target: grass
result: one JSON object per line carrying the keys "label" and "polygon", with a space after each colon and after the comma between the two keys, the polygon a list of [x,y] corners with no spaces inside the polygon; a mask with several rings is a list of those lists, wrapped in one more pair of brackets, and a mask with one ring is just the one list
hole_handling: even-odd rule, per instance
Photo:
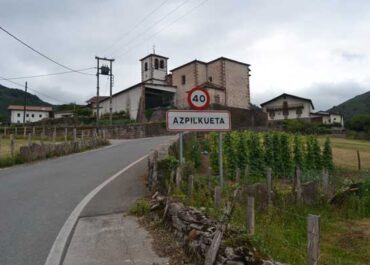
{"label": "grass", "polygon": [[[358,140],[348,139],[342,138],[330,137],[333,154],[333,161],[335,166],[343,168],[355,170],[358,169],[357,150],[359,150],[361,159],[361,168],[366,171],[370,171],[370,141],[362,140]],[[324,145],[325,137],[319,137],[319,141],[322,146]]]}
{"label": "grass", "polygon": [[[11,157],[10,146],[10,139],[8,138],[2,138],[0,141],[0,159],[6,159]],[[23,138],[16,138],[15,141],[15,145],[14,152],[15,150],[15,155],[18,154],[21,146],[25,146],[28,145],[28,140]],[[40,144],[40,140],[35,139],[31,142]],[[50,139],[49,141],[45,140],[44,143],[51,143]]]}

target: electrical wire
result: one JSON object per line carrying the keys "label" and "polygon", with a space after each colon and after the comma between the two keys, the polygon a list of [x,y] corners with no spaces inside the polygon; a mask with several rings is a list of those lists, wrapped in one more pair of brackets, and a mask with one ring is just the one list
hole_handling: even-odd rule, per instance
{"label": "electrical wire", "polygon": [[143,18],[130,29],[124,33],[113,43],[104,50],[103,51],[102,53],[104,53],[108,51],[112,48],[125,37],[130,34],[133,30],[137,28],[144,22],[153,14],[158,10],[165,4],[170,0],[166,0],[164,1],[154,9],[143,17]]}
{"label": "electrical wire", "polygon": [[[27,76],[14,77],[6,78],[0,78],[0,80],[9,80],[26,79],[42,77],[52,76],[57,75],[61,75],[65,74],[74,73],[74,71],[65,71],[63,72],[52,73],[46,74],[33,75]],[[76,71],[84,71],[94,69],[96,69],[96,67],[92,67],[88,68],[79,69]]]}
{"label": "electrical wire", "polygon": [[[36,93],[37,94],[41,95],[47,98],[51,99],[55,101],[63,104],[68,104],[65,102],[61,101],[58,99],[43,93],[36,90],[28,86],[27,85],[27,89],[28,89]],[[13,81],[12,80],[8,80],[8,79],[1,76],[0,75],[1,80],[5,80],[22,88],[24,88],[24,85]]]}
{"label": "electrical wire", "polygon": [[185,17],[189,15],[204,4],[210,0],[204,0],[189,10],[184,14],[163,27],[158,31],[151,35],[147,38],[143,40],[142,40],[140,44],[136,44],[122,53],[119,54],[115,57],[118,58],[125,54],[129,52],[133,49],[142,45],[146,43],[144,42],[153,38],[164,30],[171,27],[172,26],[177,22]]}
{"label": "electrical wire", "polygon": [[143,31],[138,34],[133,38],[131,39],[122,46],[119,47],[113,50],[112,53],[113,53],[119,50],[124,47],[126,47],[134,41],[139,38],[144,34],[157,25],[171,15],[188,2],[191,0],[185,0],[183,1],[169,12],[167,13],[162,17],[158,20],[156,21],[148,27]]}
{"label": "electrical wire", "polygon": [[1,26],[0,25],[0,30],[1,30],[19,42],[36,53],[48,60],[58,65],[59,66],[76,73],[87,75],[95,75],[78,71],[58,62],[32,47],[28,44],[8,31]]}

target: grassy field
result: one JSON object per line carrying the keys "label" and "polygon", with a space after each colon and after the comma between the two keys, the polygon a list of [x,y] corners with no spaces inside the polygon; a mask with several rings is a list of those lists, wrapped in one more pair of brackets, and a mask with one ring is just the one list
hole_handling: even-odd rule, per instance
{"label": "grassy field", "polygon": [[[10,157],[11,156],[10,149],[10,142],[9,138],[2,138],[0,141],[0,159],[5,159]],[[28,140],[23,138],[18,138],[16,139],[15,140],[15,146],[14,151],[15,149],[15,154],[19,153],[20,147],[28,145]],[[40,144],[40,140],[39,139],[35,139],[31,142]],[[49,143],[52,141],[48,140],[50,141],[45,140],[44,143]]]}
{"label": "grassy field", "polygon": [[[360,140],[356,140],[340,138],[330,137],[333,153],[333,159],[335,166],[347,169],[355,170],[358,168],[357,151],[359,149],[361,160],[361,168],[366,171],[366,170],[370,170],[370,141]],[[326,137],[319,137],[319,141],[321,145],[323,145]]]}

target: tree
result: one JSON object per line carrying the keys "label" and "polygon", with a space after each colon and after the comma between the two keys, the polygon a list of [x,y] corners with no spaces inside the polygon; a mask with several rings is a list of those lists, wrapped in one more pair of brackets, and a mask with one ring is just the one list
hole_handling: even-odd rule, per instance
{"label": "tree", "polygon": [[218,148],[218,137],[217,133],[213,132],[211,133],[210,134],[210,160],[213,173],[214,174],[219,174],[219,167]]}
{"label": "tree", "polygon": [[280,177],[283,175],[283,171],[282,167],[283,167],[281,158],[282,158],[281,154],[281,150],[279,133],[274,133],[272,137],[273,151],[273,156],[274,160],[273,167],[273,172],[276,177]]}
{"label": "tree", "polygon": [[322,163],[321,150],[318,141],[316,137],[313,137],[312,140],[312,149],[314,165],[314,169],[317,171],[320,171],[322,168]]}
{"label": "tree", "polygon": [[292,175],[293,163],[292,165],[291,154],[291,150],[289,142],[289,137],[286,133],[282,133],[280,136],[280,153],[281,157],[280,159],[281,165],[281,169],[282,177],[289,177]]}
{"label": "tree", "polygon": [[306,146],[305,163],[305,168],[310,171],[311,170],[315,169],[314,165],[315,161],[313,150],[312,141],[312,136],[308,136],[307,138],[306,136]]}
{"label": "tree", "polygon": [[263,152],[261,147],[260,138],[258,133],[251,133],[248,149],[249,149],[249,156],[250,174],[253,176],[263,176],[264,174],[264,161]]}
{"label": "tree", "polygon": [[294,146],[293,155],[295,166],[298,166],[302,171],[304,168],[304,162],[303,153],[304,153],[302,141],[300,136],[296,135],[294,137]]}
{"label": "tree", "polygon": [[235,175],[236,163],[237,158],[236,157],[235,147],[233,143],[232,134],[228,132],[224,135],[223,142],[224,161],[226,173],[228,177],[232,179]]}
{"label": "tree", "polygon": [[236,138],[237,144],[237,149],[236,147],[237,153],[237,166],[241,171],[241,175],[244,176],[245,169],[247,162],[248,157],[247,152],[245,135],[243,132],[239,132],[237,135],[237,140]]}
{"label": "tree", "polygon": [[274,164],[274,151],[272,138],[270,132],[269,134],[268,132],[263,135],[264,142],[263,140],[264,146],[264,151],[265,165],[268,167],[273,168]]}
{"label": "tree", "polygon": [[331,146],[330,139],[331,138],[327,137],[324,144],[324,148],[322,154],[322,166],[327,169],[330,173],[332,173],[334,169],[333,161],[332,150]]}

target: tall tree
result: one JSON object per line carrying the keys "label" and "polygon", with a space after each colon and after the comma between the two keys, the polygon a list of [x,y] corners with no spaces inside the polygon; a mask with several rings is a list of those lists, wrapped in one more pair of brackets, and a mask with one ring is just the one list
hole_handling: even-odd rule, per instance
{"label": "tall tree", "polygon": [[330,139],[328,136],[325,141],[323,150],[322,155],[322,163],[323,167],[327,169],[331,174],[334,170],[333,159],[331,144]]}

